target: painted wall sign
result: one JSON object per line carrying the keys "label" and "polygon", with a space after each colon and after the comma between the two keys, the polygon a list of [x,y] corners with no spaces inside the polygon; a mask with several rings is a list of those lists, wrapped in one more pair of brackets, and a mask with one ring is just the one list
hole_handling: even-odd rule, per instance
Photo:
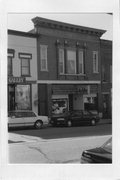
{"label": "painted wall sign", "polygon": [[24,83],[25,82],[25,78],[23,77],[8,77],[8,82],[9,84],[18,83]]}

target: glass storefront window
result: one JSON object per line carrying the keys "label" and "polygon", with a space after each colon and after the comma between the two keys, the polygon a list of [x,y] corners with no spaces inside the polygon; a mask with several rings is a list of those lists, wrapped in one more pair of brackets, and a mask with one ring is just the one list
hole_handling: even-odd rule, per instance
{"label": "glass storefront window", "polygon": [[87,110],[97,110],[98,106],[97,105],[97,97],[85,97],[84,100],[84,109]]}
{"label": "glass storefront window", "polygon": [[31,105],[30,92],[30,85],[17,85],[15,88],[15,97],[16,109],[20,110],[31,109]]}
{"label": "glass storefront window", "polygon": [[68,107],[67,103],[67,99],[53,99],[52,102],[52,114],[61,114],[67,112]]}

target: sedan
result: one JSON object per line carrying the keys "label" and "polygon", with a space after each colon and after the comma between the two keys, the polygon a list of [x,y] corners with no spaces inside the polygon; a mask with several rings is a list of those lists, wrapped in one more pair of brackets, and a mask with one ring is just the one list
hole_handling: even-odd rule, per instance
{"label": "sedan", "polygon": [[112,138],[108,139],[101,147],[99,147],[92,149],[83,151],[81,158],[81,163],[112,163]]}
{"label": "sedan", "polygon": [[96,123],[100,120],[98,113],[96,114],[93,113],[89,111],[79,110],[73,110],[75,111],[71,111],[67,113],[57,115],[53,115],[50,122],[53,126],[62,125],[64,125],[70,127],[76,125],[86,124],[93,125],[93,126],[97,124]]}
{"label": "sedan", "polygon": [[49,124],[49,121],[47,116],[38,116],[35,112],[31,111],[24,110],[26,111],[10,111],[8,114],[8,128],[11,127],[15,127],[28,126],[32,126],[36,128],[36,129],[40,129],[44,126]]}

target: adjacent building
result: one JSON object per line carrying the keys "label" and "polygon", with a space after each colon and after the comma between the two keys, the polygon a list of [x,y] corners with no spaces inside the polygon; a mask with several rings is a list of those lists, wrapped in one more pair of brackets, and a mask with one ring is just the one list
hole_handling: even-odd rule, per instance
{"label": "adjacent building", "polygon": [[21,31],[8,30],[8,111],[17,110],[32,110],[32,109],[37,112],[38,112],[37,101],[38,97],[37,96],[37,50],[37,45],[36,41],[37,37],[36,35],[30,33],[20,32]]}
{"label": "adjacent building", "polygon": [[105,40],[101,40],[101,65],[102,63],[101,70],[101,84],[102,100],[102,105],[103,109],[102,110],[104,119],[105,118],[111,118],[112,116],[112,41]]}

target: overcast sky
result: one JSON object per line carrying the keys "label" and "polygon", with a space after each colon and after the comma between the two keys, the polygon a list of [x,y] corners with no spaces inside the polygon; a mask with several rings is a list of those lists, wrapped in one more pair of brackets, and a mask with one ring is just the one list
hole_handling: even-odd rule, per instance
{"label": "overcast sky", "polygon": [[102,37],[102,39],[112,40],[113,38],[113,16],[106,13],[100,13],[102,14],[96,13],[87,13],[89,14],[83,13],[36,13],[38,14],[33,13],[29,14],[28,13],[24,13],[18,14],[20,13],[9,13],[8,16],[8,29],[11,29],[20,31],[24,31],[26,32],[34,28],[34,26],[31,20],[33,18],[37,16],[60,21],[77,25],[89,27],[106,30],[107,31]]}

